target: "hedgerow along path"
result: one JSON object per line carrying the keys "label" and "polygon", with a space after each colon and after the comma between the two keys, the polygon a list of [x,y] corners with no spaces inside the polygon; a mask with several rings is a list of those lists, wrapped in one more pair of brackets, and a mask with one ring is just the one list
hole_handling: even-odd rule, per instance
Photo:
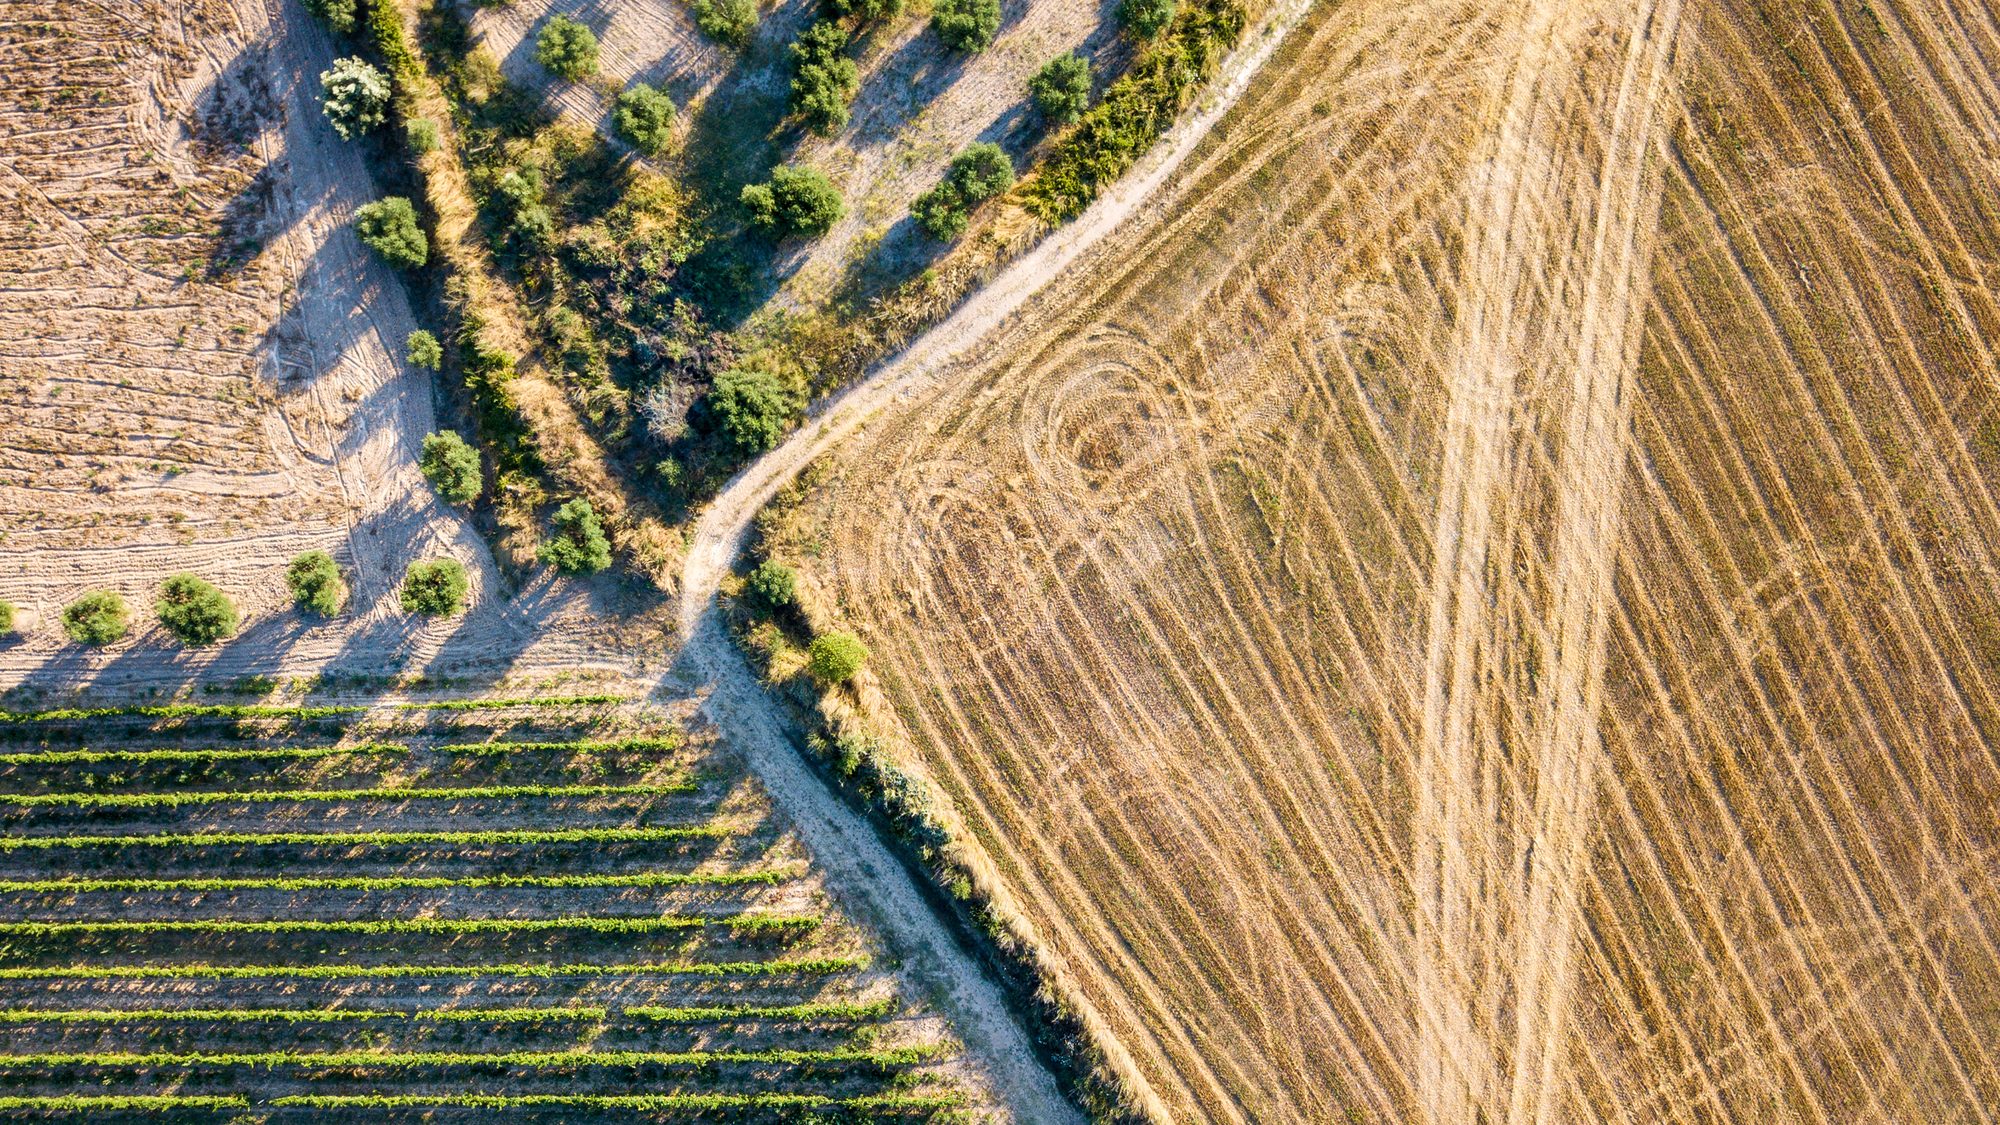
{"label": "hedgerow along path", "polygon": [[876,962],[868,941],[829,906],[808,860],[737,763],[652,708],[595,697],[436,708],[98,708],[15,715],[0,730],[0,1112],[220,1117],[248,1110],[287,1119],[346,1112],[393,1120],[436,1112],[558,1112],[571,1120],[726,1111],[742,1120],[939,1120],[981,1104],[954,1076],[958,1049],[937,1019],[912,1009]]}

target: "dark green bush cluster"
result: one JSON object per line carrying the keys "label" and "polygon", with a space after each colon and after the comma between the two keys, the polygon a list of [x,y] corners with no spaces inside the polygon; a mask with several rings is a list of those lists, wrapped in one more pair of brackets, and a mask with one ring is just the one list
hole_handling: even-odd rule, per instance
{"label": "dark green bush cluster", "polygon": [[61,615],[62,625],[67,635],[78,643],[95,646],[106,645],[124,637],[129,629],[130,611],[124,599],[114,591],[98,590],[86,593],[65,607]]}
{"label": "dark green bush cluster", "polygon": [[14,633],[16,627],[15,623],[16,609],[12,603],[0,600],[0,636],[6,636]]}
{"label": "dark green bush cluster", "polygon": [[691,7],[699,29],[714,40],[727,46],[740,49],[748,45],[758,23],[758,12],[756,0],[693,0]]}
{"label": "dark green bush cluster", "polygon": [[429,244],[412,203],[407,197],[393,196],[361,206],[356,212],[356,230],[361,240],[393,267],[408,269],[423,267],[428,261]]}
{"label": "dark green bush cluster", "polygon": [[806,396],[803,381],[795,374],[783,373],[761,359],[753,358],[730,367],[717,375],[706,400],[720,432],[739,450],[750,455],[775,447],[804,408]]}
{"label": "dark green bush cluster", "polygon": [[808,649],[808,669],[814,678],[825,684],[842,684],[852,679],[866,662],[870,654],[863,642],[851,631],[834,630],[815,636]]}
{"label": "dark green bush cluster", "polygon": [[482,486],[480,455],[456,431],[446,430],[427,435],[423,440],[419,456],[419,467],[423,474],[444,499],[453,504],[469,504],[479,497]]}
{"label": "dark green bush cluster", "polygon": [[849,107],[859,90],[859,73],[856,63],[845,55],[849,40],[848,33],[835,22],[820,20],[811,25],[791,47],[794,71],[790,92],[790,109],[814,132],[827,137],[835,133],[849,120]]}
{"label": "dark green bush cluster", "polygon": [[949,242],[958,238],[965,230],[971,208],[1012,186],[1014,175],[1010,158],[996,143],[980,142],[969,146],[952,160],[942,183],[919,196],[912,204],[912,212],[918,224],[933,239]]}
{"label": "dark green bush cluster", "polygon": [[538,62],[556,76],[572,81],[579,81],[596,73],[599,60],[597,39],[589,27],[568,15],[556,14],[546,22],[536,40],[535,55]]}
{"label": "dark green bush cluster", "polygon": [[1073,53],[1058,56],[1047,63],[1030,79],[1028,88],[1031,101],[1039,113],[1051,123],[1062,125],[1074,122],[1087,108],[1091,83],[1090,64],[1081,56]]}
{"label": "dark green bush cluster", "polygon": [[313,550],[302,553],[291,561],[286,572],[286,583],[296,606],[303,611],[322,617],[330,617],[338,613],[346,601],[348,591],[337,563],[329,553],[323,550]]}
{"label": "dark green bush cluster", "polygon": [[774,614],[790,608],[796,595],[797,574],[792,568],[774,560],[766,560],[747,576],[744,587],[744,598],[753,608],[765,613]]}
{"label": "dark green bush cluster", "polygon": [[892,19],[901,14],[904,7],[904,0],[825,0],[825,10],[831,17],[844,19],[852,17],[864,24]]}
{"label": "dark green bush cluster", "polygon": [[305,6],[308,12],[323,21],[329,29],[339,34],[350,34],[357,24],[358,0],[305,0]]}
{"label": "dark green bush cluster", "polygon": [[945,44],[955,50],[970,52],[981,51],[991,44],[998,30],[1001,17],[999,0],[937,0],[932,13],[932,25]]}
{"label": "dark green bush cluster", "polygon": [[239,625],[239,615],[234,603],[219,589],[190,572],[171,575],[161,586],[155,612],[162,626],[185,645],[194,646],[210,645],[235,634]]}
{"label": "dark green bush cluster", "polygon": [[1121,0],[1116,13],[1120,24],[1139,38],[1150,39],[1166,27],[1171,20],[1175,9],[1175,0]]}
{"label": "dark green bush cluster", "polygon": [[600,520],[587,500],[576,498],[564,503],[553,517],[558,533],[542,542],[537,555],[543,563],[569,573],[592,573],[606,569],[611,564],[611,550]]}
{"label": "dark green bush cluster", "polygon": [[739,197],[753,225],[779,238],[794,235],[816,236],[824,233],[844,215],[844,204],[838,191],[824,174],[814,169],[785,165],[774,169],[769,183],[747,185]]}
{"label": "dark green bush cluster", "polygon": [[426,330],[419,329],[410,332],[406,338],[406,359],[413,366],[427,370],[435,371],[440,368],[443,360],[442,346],[434,334]]}
{"label": "dark green bush cluster", "polygon": [[540,169],[531,165],[521,169],[508,171],[499,178],[492,193],[492,204],[506,219],[506,226],[499,237],[505,242],[510,241],[520,253],[535,253],[547,249],[554,239],[555,220],[545,202],[544,182]]}
{"label": "dark green bush cluster", "polygon": [[463,566],[456,559],[444,558],[436,560],[410,564],[401,588],[399,600],[404,613],[434,616],[455,614],[462,609],[470,584]]}
{"label": "dark green bush cluster", "polygon": [[619,136],[645,155],[654,155],[663,150],[671,137],[676,111],[672,100],[665,92],[644,83],[636,83],[619,94],[613,112],[614,126]]}
{"label": "dark green bush cluster", "polygon": [[1081,212],[1105,185],[1124,173],[1169,126],[1182,107],[1201,89],[1224,55],[1240,38],[1246,16],[1235,0],[1201,0],[1184,8],[1160,38],[1147,47],[1125,76],[1110,86],[1101,101],[1081,117],[1076,127],[1060,139],[1022,195],[1024,204],[1043,221],[1062,222]]}

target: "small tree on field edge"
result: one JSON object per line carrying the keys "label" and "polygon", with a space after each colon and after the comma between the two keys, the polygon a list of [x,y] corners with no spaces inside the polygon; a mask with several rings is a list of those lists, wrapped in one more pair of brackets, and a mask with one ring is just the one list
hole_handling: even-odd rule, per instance
{"label": "small tree on field edge", "polygon": [[1001,19],[999,0],[938,0],[933,9],[932,24],[942,40],[952,49],[967,52],[981,51],[991,44],[997,32]]}
{"label": "small tree on field edge", "polygon": [[398,600],[405,613],[433,616],[457,614],[462,609],[470,585],[464,568],[456,559],[444,558],[437,560],[413,563],[408,567]]}
{"label": "small tree on field edge", "polygon": [[129,628],[130,612],[123,598],[114,591],[100,590],[86,593],[64,608],[60,617],[65,631],[75,642],[95,646],[107,645],[125,636]]}
{"label": "small tree on field edge", "polygon": [[305,7],[310,14],[322,20],[332,32],[345,35],[352,32],[356,24],[357,14],[357,0],[305,0]]}
{"label": "small tree on field edge", "polygon": [[829,684],[846,683],[859,671],[869,657],[869,651],[860,639],[851,632],[836,630],[819,635],[810,644],[808,654],[808,670],[819,681]]}
{"label": "small tree on field edge", "polygon": [[676,111],[672,100],[665,92],[644,83],[636,83],[618,95],[613,112],[614,125],[618,135],[646,155],[654,155],[664,149],[671,137]]}
{"label": "small tree on field edge", "polygon": [[912,204],[913,217],[929,236],[940,241],[952,241],[964,232],[971,208],[1009,188],[1015,180],[1011,161],[1003,149],[989,141],[971,144],[953,159],[942,183],[919,196]]}
{"label": "small tree on field edge", "polygon": [[595,73],[598,68],[598,45],[595,35],[587,25],[566,15],[559,14],[550,18],[537,37],[535,55],[537,61],[556,76],[572,81],[579,81]]}
{"label": "small tree on field edge", "polygon": [[849,121],[849,107],[859,91],[859,73],[857,63],[845,53],[849,40],[848,31],[830,20],[820,20],[809,26],[790,47],[794,71],[789,97],[790,108],[810,130],[822,136],[832,136]]}
{"label": "small tree on field edge", "polygon": [[438,370],[442,364],[443,354],[441,343],[433,333],[419,328],[409,333],[406,339],[406,359],[412,366],[433,371]]}
{"label": "small tree on field edge", "polygon": [[1166,27],[1173,17],[1175,9],[1175,0],[1121,0],[1117,12],[1117,18],[1121,25],[1140,38],[1150,39]]}
{"label": "small tree on field edge", "polygon": [[717,374],[707,398],[708,406],[723,432],[741,452],[755,454],[775,447],[805,406],[805,393],[799,377],[775,370],[769,365],[751,358]]}
{"label": "small tree on field edge", "polygon": [[428,240],[421,227],[413,204],[406,197],[392,196],[362,206],[356,210],[356,229],[361,240],[393,267],[409,269],[422,267],[428,260]]}
{"label": "small tree on field edge", "polygon": [[792,568],[774,560],[766,560],[747,576],[744,586],[745,599],[754,607],[768,613],[775,613],[792,605],[796,594],[797,574]]}
{"label": "small tree on field edge", "polygon": [[481,494],[482,482],[480,455],[455,431],[446,430],[427,435],[422,442],[419,458],[419,467],[425,477],[447,502],[464,505],[472,503]]}
{"label": "small tree on field edge", "polygon": [[323,112],[338,135],[346,141],[371,131],[384,123],[391,93],[388,76],[361,58],[346,57],[335,60],[332,68],[320,74]]}
{"label": "small tree on field edge", "polygon": [[210,645],[235,634],[239,625],[239,614],[232,600],[218,588],[192,573],[178,573],[167,578],[161,586],[155,612],[160,623],[183,644],[196,647]]}
{"label": "small tree on field edge", "polygon": [[694,0],[691,6],[698,27],[702,32],[721,44],[738,49],[747,46],[758,22],[757,0]]}
{"label": "small tree on field edge", "polygon": [[1088,105],[1091,82],[1090,65],[1082,56],[1072,53],[1054,57],[1030,79],[1028,87],[1030,98],[1037,111],[1049,122],[1060,125],[1070,124],[1079,118]]}
{"label": "small tree on field edge", "polygon": [[11,603],[0,599],[0,637],[14,634],[16,627],[15,623],[16,607]]}
{"label": "small tree on field edge", "polygon": [[558,534],[542,542],[537,555],[543,563],[568,573],[590,573],[605,570],[611,564],[611,550],[600,520],[587,500],[576,497],[560,507],[553,518]]}
{"label": "small tree on field edge", "polygon": [[844,204],[838,191],[824,174],[815,169],[784,165],[774,169],[769,183],[746,185],[739,198],[753,225],[781,238],[791,235],[817,236],[824,233],[844,215]]}
{"label": "small tree on field edge", "polygon": [[295,604],[300,610],[322,617],[330,617],[338,613],[346,601],[348,591],[337,563],[327,551],[313,550],[302,553],[291,561],[286,572],[286,582]]}

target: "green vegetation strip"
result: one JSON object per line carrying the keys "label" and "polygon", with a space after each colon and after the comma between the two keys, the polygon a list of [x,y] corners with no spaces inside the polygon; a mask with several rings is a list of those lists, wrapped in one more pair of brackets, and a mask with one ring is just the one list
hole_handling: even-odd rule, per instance
{"label": "green vegetation strip", "polygon": [[256,965],[240,966],[196,965],[158,966],[82,965],[55,967],[0,967],[0,980],[117,979],[353,979],[467,978],[486,976],[536,978],[629,976],[647,974],[711,977],[797,975],[832,975],[866,968],[867,958],[850,957],[724,962],[662,962],[619,964],[543,964],[509,963],[485,965]]}
{"label": "green vegetation strip", "polygon": [[627,703],[628,696],[613,694],[593,695],[396,702],[377,704],[276,705],[179,704],[85,708],[63,708],[29,712],[0,710],[0,723],[28,723],[68,721],[118,717],[164,718],[238,718],[315,719],[360,714],[376,709],[403,711],[460,711],[517,708],[554,708]]}
{"label": "green vegetation strip", "polygon": [[642,916],[568,916],[528,919],[491,918],[302,919],[223,919],[0,922],[0,935],[203,933],[208,934],[253,933],[454,934],[575,930],[602,933],[645,933],[718,926],[754,932],[805,931],[821,924],[819,916],[744,915],[709,917],[669,914]]}
{"label": "green vegetation strip", "polygon": [[490,1052],[298,1051],[180,1053],[176,1052],[61,1052],[0,1055],[0,1069],[76,1066],[125,1067],[269,1067],[340,1068],[369,1067],[393,1069],[438,1066],[500,1065],[529,1068],[656,1066],[707,1066],[732,1063],[785,1064],[861,1063],[882,1066],[911,1066],[939,1057],[945,1050],[935,1044],[897,1048],[771,1049],[766,1050],[665,1052],[568,1050]]}
{"label": "green vegetation strip", "polygon": [[546,741],[502,741],[475,743],[442,744],[433,748],[436,752],[474,754],[502,754],[536,752],[566,752],[582,754],[630,752],[666,752],[680,748],[682,740],[676,736],[612,740]]}
{"label": "green vegetation strip", "polygon": [[233,748],[73,750],[0,753],[0,765],[120,762],[197,762],[272,759],[305,760],[348,755],[406,755],[410,748],[404,744],[371,742],[344,746]]}
{"label": "green vegetation strip", "polygon": [[887,1017],[894,1009],[894,1001],[886,998],[865,1004],[815,1003],[781,1006],[692,1006],[688,1007],[632,1006],[623,1009],[624,1016],[668,1022],[718,1022],[734,1020],[869,1020]]}
{"label": "green vegetation strip", "polygon": [[460,1094],[432,1095],[294,1095],[277,1097],[268,1103],[275,1107],[302,1107],[328,1109],[391,1109],[437,1107],[497,1109],[526,1108],[624,1109],[644,1112],[673,1110],[815,1108],[864,1110],[945,1109],[963,1105],[963,1096],[957,1093],[868,1095],[847,1097],[785,1093],[751,1094],[521,1095]]}
{"label": "green vegetation strip", "polygon": [[268,1022],[305,1023],[354,1021],[489,1022],[508,1023],[556,1021],[602,1021],[610,1014],[607,1008],[601,1006],[567,1006],[553,1007],[438,1008],[434,1009],[324,1008],[57,1009],[0,1009],[0,1024],[186,1022]]}
{"label": "green vegetation strip", "polygon": [[299,890],[378,890],[480,888],[571,888],[774,885],[797,871],[756,870],[736,872],[688,873],[651,872],[622,875],[532,876],[505,875],[450,877],[401,876],[251,877],[238,878],[198,877],[175,879],[94,879],[70,877],[38,880],[0,880],[0,892],[53,893],[173,891]]}
{"label": "green vegetation strip", "polygon": [[324,832],[228,832],[107,835],[96,834],[0,836],[0,850],[97,847],[159,847],[321,845],[354,847],[420,844],[497,845],[564,843],[616,843],[725,838],[735,834],[735,829],[721,825],[619,828]]}
{"label": "green vegetation strip", "polygon": [[246,1097],[236,1096],[131,1095],[74,1095],[30,1096],[0,1095],[0,1111],[85,1111],[98,1112],[179,1110],[186,1109],[248,1109],[250,1104]]}
{"label": "green vegetation strip", "polygon": [[697,790],[693,780],[681,779],[654,784],[617,786],[601,785],[508,785],[460,787],[420,787],[398,786],[355,789],[210,791],[151,793],[103,793],[69,792],[42,794],[0,794],[0,803],[26,807],[173,807],[202,804],[284,802],[333,802],[355,800],[409,800],[583,797],[683,794]]}

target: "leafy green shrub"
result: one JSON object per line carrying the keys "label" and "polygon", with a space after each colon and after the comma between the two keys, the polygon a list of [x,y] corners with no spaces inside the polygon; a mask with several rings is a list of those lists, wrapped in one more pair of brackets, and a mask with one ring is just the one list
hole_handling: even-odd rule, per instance
{"label": "leafy green shrub", "polygon": [[825,0],[826,12],[837,18],[856,17],[862,23],[891,20],[902,13],[904,6],[903,0]]}
{"label": "leafy green shrub", "polygon": [[16,608],[9,602],[0,599],[0,636],[10,635],[15,632],[15,624]]}
{"label": "leafy green shrub", "polygon": [[405,126],[405,136],[406,144],[410,151],[418,155],[428,154],[441,146],[441,134],[437,123],[430,118],[418,117],[408,120]]}
{"label": "leafy green shrub", "polygon": [[470,504],[479,496],[482,486],[480,455],[456,431],[444,430],[427,435],[422,442],[419,458],[419,469],[446,501],[455,504]]}
{"label": "leafy green shrub", "polygon": [[469,584],[464,567],[456,559],[445,558],[432,561],[412,563],[408,568],[400,592],[400,604],[405,613],[433,616],[456,614],[463,608]]}
{"label": "leafy green shrub", "polygon": [[552,73],[566,80],[579,81],[595,73],[598,68],[598,44],[594,33],[583,23],[566,15],[558,14],[548,20],[537,37],[535,55],[537,61]]}
{"label": "leafy green shrub", "polygon": [[553,517],[559,533],[544,541],[537,554],[541,561],[564,572],[581,573],[602,571],[611,564],[610,547],[599,518],[587,500],[575,498],[562,505]]}
{"label": "leafy green shrub", "polygon": [[819,681],[830,684],[845,683],[857,673],[869,657],[868,648],[851,632],[836,630],[819,635],[810,644],[808,654],[808,670]]}
{"label": "leafy green shrub", "polygon": [[1175,9],[1175,0],[1121,0],[1116,13],[1119,23],[1139,38],[1150,39],[1166,27],[1171,20]]}
{"label": "leafy green shrub", "polygon": [[296,606],[302,610],[323,617],[330,617],[339,612],[346,600],[348,591],[337,563],[327,551],[313,549],[293,558],[287,569],[285,579]]}
{"label": "leafy green shrub", "polygon": [[693,0],[692,9],[699,29],[717,42],[740,49],[749,43],[758,21],[757,0]]}
{"label": "leafy green shrub", "polygon": [[1010,187],[1014,180],[1011,159],[996,143],[979,142],[969,146],[952,160],[943,182],[918,197],[912,203],[912,213],[917,223],[931,237],[940,241],[952,241],[964,232],[971,208]]}
{"label": "leafy green shrub", "polygon": [[357,17],[357,0],[305,0],[305,7],[309,13],[323,21],[331,31],[343,35],[353,32]]}
{"label": "leafy green shrub", "polygon": [[530,165],[520,169],[507,171],[496,181],[492,197],[494,205],[509,219],[495,249],[512,240],[519,248],[529,251],[546,250],[552,244],[555,227],[553,216],[545,205],[542,173],[538,167]]}
{"label": "leafy green shrub", "polygon": [[334,60],[333,68],[320,74],[323,112],[338,135],[345,140],[350,140],[383,124],[392,92],[388,76],[361,58],[347,57]]}
{"label": "leafy green shrub", "polygon": [[772,560],[765,560],[746,579],[744,587],[745,598],[752,606],[767,612],[776,612],[791,606],[796,593],[796,572],[790,567]]}
{"label": "leafy green shrub", "polygon": [[362,206],[356,210],[356,229],[361,240],[392,266],[399,268],[419,268],[428,262],[428,240],[419,223],[413,203],[405,197],[392,196]]}
{"label": "leafy green shrub", "polygon": [[717,376],[708,396],[708,405],[722,432],[744,453],[759,453],[776,446],[787,429],[803,410],[805,403],[804,390],[796,376],[789,377],[762,363],[751,361],[732,366]]}
{"label": "leafy green shrub", "polygon": [[64,608],[61,617],[64,630],[71,639],[82,644],[99,646],[111,643],[125,636],[129,628],[130,614],[125,600],[114,591],[98,590],[86,593]]}
{"label": "leafy green shrub", "polygon": [[774,169],[770,183],[747,185],[739,198],[754,225],[780,238],[795,234],[813,236],[825,233],[844,213],[844,204],[838,191],[824,174],[816,170],[785,165]]}
{"label": "leafy green shrub", "polygon": [[435,335],[425,329],[411,331],[406,338],[406,359],[412,365],[419,368],[435,371],[441,367],[443,356],[442,347]]}
{"label": "leafy green shrub", "polygon": [[1051,123],[1065,125],[1074,122],[1087,108],[1091,83],[1090,64],[1080,55],[1072,53],[1054,57],[1030,79],[1028,88],[1031,101],[1039,113]]}
{"label": "leafy green shrub", "polygon": [[661,90],[643,83],[636,83],[618,96],[613,113],[614,125],[618,134],[635,148],[647,155],[654,155],[663,149],[671,137],[676,111],[671,98]]}
{"label": "leafy green shrub", "polygon": [[155,611],[161,624],[184,645],[207,646],[235,634],[239,625],[238,611],[232,601],[221,590],[192,573],[178,573],[163,581]]}
{"label": "leafy green shrub", "polygon": [[947,46],[959,51],[976,52],[989,46],[997,32],[1001,16],[999,0],[937,0],[932,13],[932,25]]}
{"label": "leafy green shrub", "polygon": [[849,42],[848,33],[837,24],[823,19],[812,24],[790,48],[794,66],[794,75],[790,91],[790,107],[810,130],[826,137],[835,133],[849,120],[849,106],[859,91],[859,74],[856,62],[844,54]]}

